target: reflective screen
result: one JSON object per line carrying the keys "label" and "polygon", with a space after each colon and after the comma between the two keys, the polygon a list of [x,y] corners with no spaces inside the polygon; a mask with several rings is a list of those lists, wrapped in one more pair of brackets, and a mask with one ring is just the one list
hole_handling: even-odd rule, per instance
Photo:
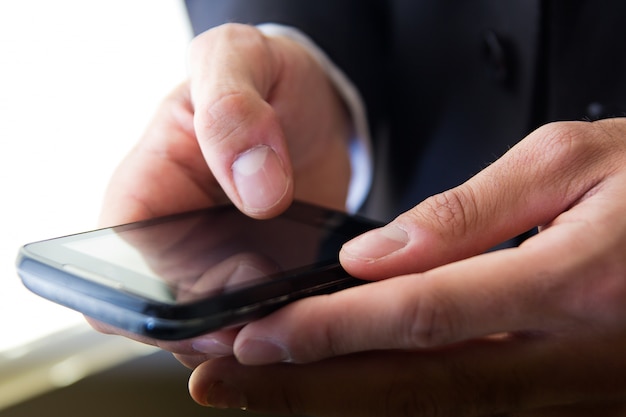
{"label": "reflective screen", "polygon": [[105,277],[118,283],[126,291],[169,303],[181,303],[190,302],[216,292],[220,292],[252,280],[275,279],[281,272],[309,266],[317,262],[335,260],[341,245],[347,238],[338,234],[291,219],[281,217],[269,220],[253,220],[234,210],[220,210],[195,213],[168,221],[151,222],[141,227],[127,226],[111,229],[107,232],[96,235],[85,234],[64,243],[65,248],[82,254],[88,265],[81,265],[82,269],[90,269]]}

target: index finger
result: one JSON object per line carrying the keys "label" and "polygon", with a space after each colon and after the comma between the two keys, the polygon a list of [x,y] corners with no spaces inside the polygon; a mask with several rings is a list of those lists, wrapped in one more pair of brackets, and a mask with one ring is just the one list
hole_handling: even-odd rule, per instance
{"label": "index finger", "polygon": [[[551,298],[558,298],[554,285],[555,277],[564,271],[548,268],[554,263],[544,250],[522,249],[517,248],[483,255],[443,266],[423,273],[392,278],[346,290],[323,297],[314,297],[293,303],[270,315],[247,325],[239,332],[234,346],[235,354],[241,363],[252,365],[279,362],[307,363],[329,357],[368,350],[429,348],[504,332],[533,331],[551,329],[566,322],[567,318],[553,310],[558,310],[558,305],[550,303]],[[541,280],[527,278],[542,271],[546,276]],[[528,270],[528,264],[538,265],[538,270]]]}
{"label": "index finger", "polygon": [[361,278],[376,279],[421,271],[481,253],[532,228],[546,224],[573,205],[584,195],[623,164],[626,132],[626,118],[618,121],[554,123],[538,129],[507,152],[504,156],[460,186],[427,199],[383,228],[371,231],[344,245],[341,254],[342,265],[352,274]]}

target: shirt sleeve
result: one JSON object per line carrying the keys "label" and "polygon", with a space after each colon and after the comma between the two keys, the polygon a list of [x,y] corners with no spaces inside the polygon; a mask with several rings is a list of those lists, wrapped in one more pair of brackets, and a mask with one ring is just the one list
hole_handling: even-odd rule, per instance
{"label": "shirt sleeve", "polygon": [[351,168],[351,176],[346,205],[347,212],[355,213],[363,204],[371,188],[373,177],[373,156],[370,132],[367,120],[367,115],[364,103],[358,90],[351,81],[311,39],[298,29],[288,26],[270,23],[256,25],[266,36],[282,36],[297,42],[307,49],[312,56],[326,72],[340,95],[344,99],[352,120],[352,132],[350,136],[349,145]]}

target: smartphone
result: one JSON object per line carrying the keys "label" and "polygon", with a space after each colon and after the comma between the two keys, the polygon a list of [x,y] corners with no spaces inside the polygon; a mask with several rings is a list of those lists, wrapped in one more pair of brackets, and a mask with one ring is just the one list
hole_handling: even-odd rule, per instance
{"label": "smartphone", "polygon": [[247,217],[230,204],[31,243],[20,248],[17,260],[17,271],[25,286],[38,295],[100,321],[137,334],[163,340],[179,340],[251,321],[303,297],[332,293],[364,282],[348,275],[339,264],[338,253],[344,242],[381,224],[363,218],[301,202],[295,202],[281,216],[266,220],[258,220]]}

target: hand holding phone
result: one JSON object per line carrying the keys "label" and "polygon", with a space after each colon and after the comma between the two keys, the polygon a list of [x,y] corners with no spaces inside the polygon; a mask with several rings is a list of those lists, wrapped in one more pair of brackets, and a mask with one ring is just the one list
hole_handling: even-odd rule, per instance
{"label": "hand holding phone", "polygon": [[263,220],[249,218],[230,205],[217,207],[119,226],[28,244],[21,248],[17,263],[18,273],[27,287],[39,295],[76,310],[94,319],[141,336],[164,340],[185,339],[231,326],[240,325],[269,313],[292,301],[309,296],[337,291],[363,282],[348,275],[339,265],[338,252],[344,242],[378,225],[368,220],[296,201],[285,213],[273,219]]}

